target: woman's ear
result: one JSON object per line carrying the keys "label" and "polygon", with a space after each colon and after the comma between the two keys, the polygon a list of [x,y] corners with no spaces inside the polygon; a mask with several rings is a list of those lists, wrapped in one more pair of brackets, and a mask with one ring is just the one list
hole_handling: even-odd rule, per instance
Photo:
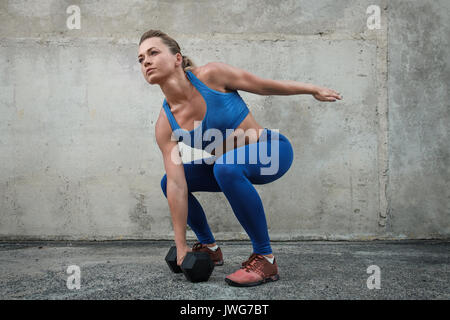
{"label": "woman's ear", "polygon": [[183,55],[182,57],[181,53],[176,53],[176,66],[180,65],[181,67],[183,63]]}

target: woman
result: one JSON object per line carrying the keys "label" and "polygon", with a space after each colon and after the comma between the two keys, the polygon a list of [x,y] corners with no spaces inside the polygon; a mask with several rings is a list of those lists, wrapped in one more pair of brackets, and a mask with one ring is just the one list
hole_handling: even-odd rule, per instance
{"label": "woman", "polygon": [[[143,75],[149,84],[158,84],[165,97],[155,128],[156,139],[163,156],[166,173],[161,181],[161,186],[170,208],[177,250],[177,265],[181,264],[188,251],[207,251],[216,265],[223,265],[222,252],[217,245],[207,222],[204,211],[192,192],[198,191],[223,192],[230,203],[234,213],[252,241],[253,252],[240,269],[225,278],[226,283],[235,286],[252,286],[279,279],[277,264],[271,249],[264,209],[260,198],[253,184],[265,184],[278,179],[286,173],[293,160],[293,151],[289,140],[283,135],[258,124],[236,90],[241,90],[262,95],[279,95],[312,94],[318,101],[335,101],[342,98],[336,91],[308,84],[292,81],[279,81],[260,78],[241,69],[219,62],[212,62],[202,66],[195,66],[190,59],[182,55],[178,43],[160,30],[148,30],[140,39],[138,57]],[[212,145],[217,146],[210,151],[213,157],[182,164],[178,147],[178,141],[206,151]],[[199,239],[192,249],[186,244],[186,227],[187,223]],[[235,161],[243,151],[246,158],[256,154],[257,161]],[[265,150],[273,156],[269,164],[261,158],[261,150]],[[215,132],[215,139],[205,139],[206,133]],[[270,165],[276,162],[276,169],[268,173]]]}

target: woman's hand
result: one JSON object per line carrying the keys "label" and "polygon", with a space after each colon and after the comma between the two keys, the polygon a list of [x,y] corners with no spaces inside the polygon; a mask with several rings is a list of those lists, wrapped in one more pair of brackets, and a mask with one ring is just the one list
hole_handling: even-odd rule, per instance
{"label": "woman's hand", "polygon": [[187,253],[193,251],[187,246],[177,246],[177,265],[180,267]]}
{"label": "woman's hand", "polygon": [[314,98],[320,101],[330,101],[334,102],[337,99],[341,100],[342,98],[339,93],[334,90],[323,87],[317,87],[315,91],[312,95],[314,96]]}

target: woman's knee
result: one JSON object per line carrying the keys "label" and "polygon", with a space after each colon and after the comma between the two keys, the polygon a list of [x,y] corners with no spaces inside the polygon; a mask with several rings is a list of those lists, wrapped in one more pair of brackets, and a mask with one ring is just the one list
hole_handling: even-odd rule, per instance
{"label": "woman's knee", "polygon": [[166,188],[167,190],[167,176],[165,173],[163,177],[161,180],[161,187],[163,192],[166,197],[167,197]]}
{"label": "woman's knee", "polygon": [[281,152],[279,158],[280,162],[277,174],[279,178],[285,174],[290,168],[293,162],[294,154],[292,146],[288,140],[286,141],[282,141],[280,144],[280,150]]}
{"label": "woman's knee", "polygon": [[294,156],[294,151],[292,145],[289,140],[287,140],[285,146],[285,155],[286,167],[287,167],[286,171],[290,168],[293,162]]}

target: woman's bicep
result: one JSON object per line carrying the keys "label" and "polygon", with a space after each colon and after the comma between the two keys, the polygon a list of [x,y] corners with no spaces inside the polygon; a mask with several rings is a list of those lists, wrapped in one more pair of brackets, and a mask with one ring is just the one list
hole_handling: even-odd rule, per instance
{"label": "woman's bicep", "polygon": [[243,69],[238,68],[221,62],[212,62],[208,64],[210,71],[210,77],[216,82],[227,89],[232,90],[239,90],[262,95],[266,94],[267,91],[266,88],[275,85],[276,81],[275,80],[267,79],[262,78]]}

